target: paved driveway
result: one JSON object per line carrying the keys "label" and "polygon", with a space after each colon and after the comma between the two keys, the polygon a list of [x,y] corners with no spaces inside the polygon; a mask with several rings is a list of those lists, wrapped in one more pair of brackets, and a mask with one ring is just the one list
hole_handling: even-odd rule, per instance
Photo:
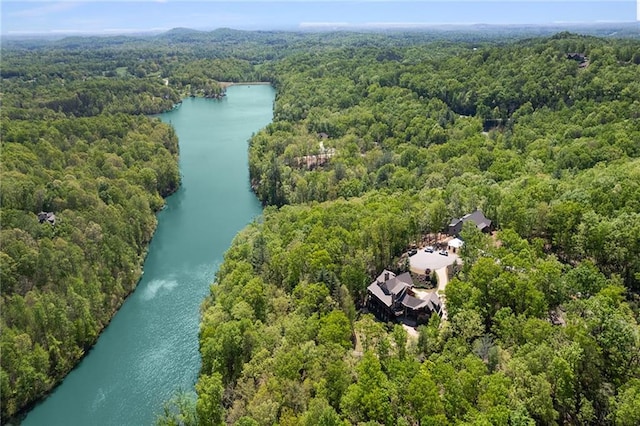
{"label": "paved driveway", "polygon": [[450,252],[448,256],[441,255],[436,252],[432,253],[428,253],[421,249],[414,255],[409,258],[411,270],[416,273],[424,274],[427,267],[433,271],[438,270],[454,263],[455,260],[458,260],[458,256]]}
{"label": "paved driveway", "polygon": [[[410,267],[413,272],[423,274],[427,268],[437,272],[438,278],[438,286],[437,291],[442,303],[442,319],[447,320],[448,316],[446,308],[446,299],[444,293],[446,286],[448,282],[448,278],[446,270],[446,266],[453,264],[457,259],[459,264],[460,261],[457,255],[450,252],[448,256],[439,255],[437,251],[433,253],[428,253],[421,249],[415,255],[410,257]],[[430,292],[435,290],[426,290]]]}

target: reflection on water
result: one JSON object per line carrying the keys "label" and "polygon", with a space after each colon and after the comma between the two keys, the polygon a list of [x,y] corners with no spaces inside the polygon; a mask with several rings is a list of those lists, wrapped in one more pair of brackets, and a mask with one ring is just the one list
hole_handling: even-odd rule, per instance
{"label": "reflection on water", "polygon": [[150,282],[142,292],[141,298],[144,300],[148,300],[152,299],[157,295],[160,290],[164,294],[168,293],[178,286],[178,282],[176,280],[168,279],[158,279]]}

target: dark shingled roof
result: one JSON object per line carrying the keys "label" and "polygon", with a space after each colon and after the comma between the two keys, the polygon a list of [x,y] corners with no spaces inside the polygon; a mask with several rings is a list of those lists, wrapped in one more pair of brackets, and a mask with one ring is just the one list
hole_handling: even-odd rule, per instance
{"label": "dark shingled roof", "polygon": [[428,303],[426,300],[420,299],[410,295],[406,295],[402,300],[402,304],[407,307],[416,310],[422,308],[428,305]]}
{"label": "dark shingled roof", "polygon": [[391,309],[395,302],[399,303],[405,307],[414,310],[426,308],[441,314],[441,302],[438,296],[435,292],[429,294],[425,300],[408,294],[407,290],[413,288],[413,282],[410,273],[406,272],[397,276],[388,270],[384,270],[372,284],[368,288],[369,293]]}
{"label": "dark shingled roof", "polygon": [[39,222],[39,223],[43,223],[46,221],[51,224],[55,225],[56,218],[54,213],[52,212],[45,212],[43,211],[37,214]]}
{"label": "dark shingled roof", "polygon": [[482,229],[486,227],[491,225],[492,221],[484,216],[483,211],[477,210],[472,213],[466,215],[461,218],[462,221],[465,222],[470,220],[474,222],[478,228],[478,229]]}
{"label": "dark shingled roof", "polygon": [[460,222],[464,222],[471,221],[475,224],[477,228],[481,230],[487,227],[490,227],[492,222],[490,219],[486,218],[481,210],[476,210],[473,212],[465,215],[461,218],[457,218],[453,219],[449,225],[450,227],[454,227],[460,223]]}
{"label": "dark shingled roof", "polygon": [[378,277],[375,282],[370,285],[368,289],[373,294],[388,307],[392,306],[394,297],[401,297],[405,290],[413,285],[410,274],[406,273],[397,276],[392,272],[385,270]]}
{"label": "dark shingled roof", "polygon": [[435,311],[439,313],[441,312],[441,301],[438,295],[434,292],[433,293],[429,293],[429,296],[427,300],[428,302],[428,307],[433,311]]}
{"label": "dark shingled roof", "polygon": [[381,302],[385,304],[387,307],[391,307],[392,302],[392,298],[391,295],[385,293],[382,289],[377,283],[373,283],[368,287],[368,291],[374,296]]}

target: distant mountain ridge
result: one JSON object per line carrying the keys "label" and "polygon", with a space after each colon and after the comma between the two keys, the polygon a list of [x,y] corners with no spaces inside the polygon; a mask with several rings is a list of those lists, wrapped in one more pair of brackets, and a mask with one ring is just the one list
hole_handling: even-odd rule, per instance
{"label": "distant mountain ridge", "polygon": [[1,35],[2,44],[8,41],[27,40],[67,41],[71,39],[99,37],[101,39],[141,39],[155,38],[164,40],[183,41],[189,41],[201,39],[212,39],[249,34],[323,33],[340,31],[355,32],[424,32],[447,33],[455,32],[470,33],[486,33],[495,35],[508,33],[538,35],[546,35],[564,31],[568,31],[581,34],[605,37],[628,37],[635,38],[640,37],[640,21],[627,22],[579,23],[525,24],[486,24],[482,23],[466,24],[444,23],[427,24],[403,23],[380,23],[360,24],[338,23],[334,24],[308,22],[296,29],[280,30],[243,30],[224,27],[213,29],[197,29],[185,27],[176,27],[165,31],[153,30],[142,30],[134,32],[118,33],[94,33],[90,32],[45,34],[41,33],[13,35]]}

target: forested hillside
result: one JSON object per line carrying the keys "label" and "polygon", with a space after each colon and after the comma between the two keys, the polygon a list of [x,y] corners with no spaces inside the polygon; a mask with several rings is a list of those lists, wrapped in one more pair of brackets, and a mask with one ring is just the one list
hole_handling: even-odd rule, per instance
{"label": "forested hillside", "polygon": [[[156,227],[155,213],[163,206],[163,197],[176,190],[180,182],[177,160],[179,141],[170,127],[139,114],[159,112],[172,107],[179,97],[159,81],[100,77],[86,64],[50,63],[45,53],[3,52],[0,204],[1,238],[0,265],[2,329],[1,346],[2,363],[1,378],[2,416],[3,421],[42,396],[64,377],[94,343],[98,335],[137,283],[148,244]],[[54,214],[47,219],[45,214],[39,221],[40,212]]]}
{"label": "forested hillside", "polygon": [[[634,425],[640,421],[640,335],[637,293],[640,287],[640,45],[637,40],[613,40],[563,33],[550,37],[508,42],[417,43],[409,46],[330,47],[300,53],[260,66],[278,88],[274,122],[250,141],[250,171],[255,192],[267,206],[263,218],[240,234],[227,254],[205,307],[201,331],[202,370],[194,407],[184,401],[168,407],[162,425],[193,408],[201,424],[269,425],[274,424],[410,424],[601,424]],[[402,271],[401,253],[425,234],[441,232],[450,220],[480,207],[501,230],[492,238],[465,228],[461,270],[446,287],[447,321],[435,316],[412,337],[398,324],[382,323],[362,309],[366,288],[384,268]],[[558,313],[563,320],[553,325],[549,313]]]}
{"label": "forested hillside", "polygon": [[[144,115],[171,108],[184,96],[222,96],[220,81],[270,81],[277,90],[274,122],[251,139],[249,152],[251,185],[266,207],[263,216],[237,236],[218,272],[210,298],[203,304],[200,340],[202,367],[195,400],[183,395],[168,403],[158,424],[316,425],[565,424],[640,424],[640,330],[638,326],[640,277],[640,47],[637,36],[623,39],[562,33],[540,37],[524,32],[295,33],[219,30],[208,33],[180,29],[152,37],[69,38],[55,41],[3,41],[2,88],[1,268],[2,298],[2,417],[10,416],[47,392],[79,359],[135,284],[163,197],[178,187],[177,141],[172,129]],[[413,335],[397,324],[381,322],[363,309],[367,287],[384,268],[399,272],[406,267],[405,251],[427,235],[438,235],[450,219],[481,208],[499,230],[492,238],[466,227],[461,262],[445,291],[447,320],[434,316]],[[37,220],[40,211],[55,213],[55,225]],[[549,321],[550,311],[561,316],[560,326]]]}
{"label": "forested hillside", "polygon": [[[436,314],[415,340],[399,325],[380,323],[370,314],[362,315],[355,310],[370,279],[419,231],[419,220],[429,214],[430,197],[372,193],[360,198],[266,210],[263,222],[252,225],[238,236],[221,267],[211,300],[205,306],[201,332],[202,372],[198,384],[197,416],[200,424],[391,424],[636,424],[638,400],[638,317],[625,300],[625,290],[618,279],[608,279],[589,261],[572,268],[510,230],[498,233],[503,246],[495,248],[490,240],[481,234],[467,237],[468,247],[463,257],[467,270],[449,284],[446,294],[450,320],[442,323]],[[548,319],[548,310],[561,306],[565,314],[566,326],[553,326]]]}

